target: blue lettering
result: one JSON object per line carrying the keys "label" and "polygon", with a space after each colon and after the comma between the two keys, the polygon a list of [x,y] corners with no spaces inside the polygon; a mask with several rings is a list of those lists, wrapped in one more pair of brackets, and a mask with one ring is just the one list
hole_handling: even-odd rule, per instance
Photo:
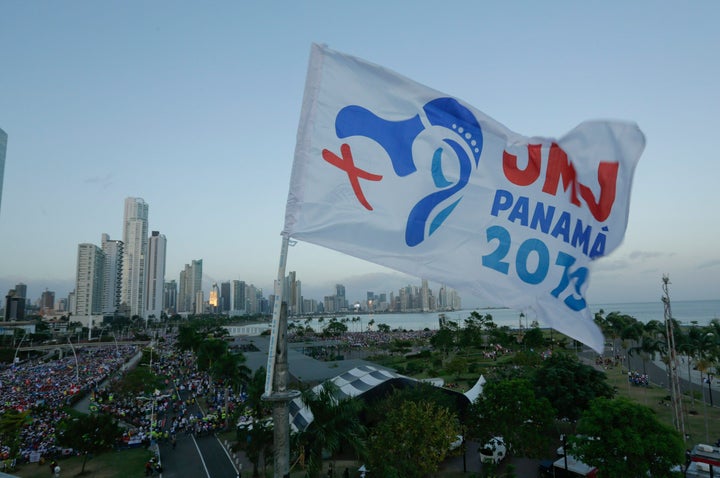
{"label": "blue lettering", "polygon": [[510,191],[498,189],[495,194],[490,214],[498,218],[503,211],[507,211],[506,219],[510,222],[551,236],[566,243],[579,250],[585,255],[593,259],[604,255],[607,239],[606,235],[607,227],[602,228],[603,232],[594,233],[592,224],[584,224],[581,219],[575,219],[573,225],[573,216],[568,211],[562,211],[556,216],[556,207],[538,201],[531,205],[531,198],[523,196],[514,196]]}
{"label": "blue lettering", "polygon": [[[590,258],[594,259],[594,258],[603,256],[606,245],[606,236],[604,232],[600,232],[595,239],[590,254]],[[603,227],[602,230],[607,232],[608,228],[607,227]]]}
{"label": "blue lettering", "polygon": [[590,239],[592,229],[590,225],[584,228],[583,227],[582,220],[578,219],[573,233],[571,245],[576,248],[582,245],[582,252],[587,256]]}
{"label": "blue lettering", "polygon": [[502,190],[497,190],[493,203],[491,211],[491,215],[497,216],[500,211],[509,209],[513,202],[513,198],[512,194],[508,191]]}
{"label": "blue lettering", "polygon": [[[546,245],[541,241],[537,239],[527,239],[521,245],[518,250],[516,257],[516,267],[518,275],[523,282],[533,285],[539,284],[546,278],[549,268],[549,251]],[[528,258],[531,252],[536,252],[538,255],[538,263],[535,272],[530,272],[527,267],[528,265]]]}
{"label": "blue lettering", "polygon": [[529,203],[529,198],[520,196],[514,206],[508,217],[509,222],[514,222],[519,219],[521,225],[526,226],[528,225]]}
{"label": "blue lettering", "polygon": [[541,202],[537,202],[530,225],[531,228],[536,230],[539,224],[541,232],[546,234],[549,232],[553,217],[554,217],[555,208],[554,206],[550,206],[545,209],[545,205]]}
{"label": "blue lettering", "polygon": [[567,243],[569,242],[569,238],[570,230],[569,232],[571,218],[569,212],[563,212],[554,227],[550,235],[556,238],[562,235],[562,239]]}

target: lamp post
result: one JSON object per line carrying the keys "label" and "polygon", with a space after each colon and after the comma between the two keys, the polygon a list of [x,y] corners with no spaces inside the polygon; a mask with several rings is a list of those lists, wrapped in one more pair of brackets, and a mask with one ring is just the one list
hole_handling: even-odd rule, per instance
{"label": "lamp post", "polygon": [[707,375],[707,380],[709,395],[710,406],[713,407],[713,399],[711,386],[713,377],[713,375],[709,373]]}
{"label": "lamp post", "polygon": [[76,367],[76,384],[79,388],[79,365],[75,349],[70,339],[69,335],[67,338],[75,359]]}
{"label": "lamp post", "polygon": [[17,361],[17,357],[19,350],[20,347],[27,336],[27,334],[24,334],[21,339],[16,349],[13,361],[13,363],[14,365]]}

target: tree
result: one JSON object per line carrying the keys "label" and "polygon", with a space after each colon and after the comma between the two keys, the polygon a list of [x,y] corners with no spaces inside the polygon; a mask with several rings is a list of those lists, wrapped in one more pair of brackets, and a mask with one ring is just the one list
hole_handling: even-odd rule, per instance
{"label": "tree", "polygon": [[32,421],[29,411],[20,412],[12,408],[8,408],[0,416],[0,443],[9,447],[9,456],[14,457],[19,453],[21,430],[28,421]]}
{"label": "tree", "polygon": [[558,352],[544,361],[534,374],[533,381],[537,396],[547,398],[552,406],[557,410],[560,418],[566,418],[574,421],[578,419],[582,412],[588,408],[591,401],[598,397],[612,398],[614,394],[613,388],[608,384],[605,373],[580,362],[575,356]]}
{"label": "tree", "polygon": [[436,349],[440,350],[446,356],[449,354],[450,350],[454,347],[455,335],[452,330],[446,327],[441,327],[430,339],[430,344]]}
{"label": "tree", "polygon": [[203,371],[208,371],[212,369],[213,363],[228,353],[228,344],[224,340],[216,339],[204,339],[200,344],[197,353],[197,358],[198,368]]}
{"label": "tree", "polygon": [[459,427],[456,418],[447,408],[438,406],[434,403],[427,401],[405,401],[398,407],[391,409],[382,422],[372,430],[368,445],[368,462],[375,475],[390,478],[421,478],[437,471],[440,464],[449,453],[451,444],[457,439]]}
{"label": "tree", "polygon": [[546,398],[536,396],[531,383],[523,378],[488,382],[485,386],[483,392],[471,406],[468,420],[472,434],[480,443],[485,443],[495,436],[502,436],[509,453],[530,457],[540,457],[545,455],[549,446],[556,412]]}
{"label": "tree", "polygon": [[177,346],[181,351],[191,351],[196,352],[198,349],[203,339],[201,335],[197,333],[196,329],[189,324],[187,324],[180,327],[178,331]]}
{"label": "tree", "polygon": [[336,399],[339,389],[333,382],[327,381],[315,389],[306,389],[301,395],[303,403],[309,408],[313,416],[313,420],[298,438],[301,444],[306,451],[308,474],[311,478],[318,478],[321,470],[323,450],[332,453],[339,448],[343,440],[347,441],[357,450],[362,450],[364,445],[364,428],[360,423],[359,418],[362,402],[354,398]]}
{"label": "tree", "polygon": [[625,398],[609,399],[602,397],[592,401],[589,409],[583,413],[577,428],[578,435],[570,439],[572,454],[587,464],[598,467],[600,477],[616,477],[621,476],[629,478],[662,477],[669,476],[671,468],[684,462],[684,441],[676,430],[660,422],[649,407],[634,403]]}
{"label": "tree", "polygon": [[115,393],[121,396],[129,396],[133,397],[139,395],[152,393],[154,390],[162,388],[165,386],[163,379],[157,375],[148,367],[138,367],[129,370],[121,380],[110,384],[110,389]]}
{"label": "tree", "polygon": [[336,321],[334,318],[329,324],[324,327],[323,332],[323,336],[338,336],[345,332],[347,332],[348,328],[346,324]]}
{"label": "tree", "polygon": [[122,435],[122,431],[118,424],[110,415],[102,414],[91,414],[68,420],[61,423],[58,438],[58,442],[63,446],[75,449],[83,455],[83,460],[80,474],[85,473],[85,467],[88,457],[112,449]]}
{"label": "tree", "polygon": [[252,425],[237,429],[238,448],[242,448],[253,465],[253,477],[259,476],[258,466],[262,456],[266,458],[272,455],[273,435],[271,425],[265,420],[270,414],[269,402],[262,399],[266,377],[266,371],[264,367],[260,367],[251,376],[247,384],[247,406],[253,419]]}
{"label": "tree", "polygon": [[532,327],[527,329],[524,336],[523,341],[524,346],[530,349],[537,349],[543,347],[545,344],[545,338],[542,331],[539,327]]}

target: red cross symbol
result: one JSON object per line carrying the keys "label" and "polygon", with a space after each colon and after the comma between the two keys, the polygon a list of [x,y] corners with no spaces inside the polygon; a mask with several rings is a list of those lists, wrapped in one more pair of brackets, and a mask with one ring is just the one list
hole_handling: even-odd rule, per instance
{"label": "red cross symbol", "polygon": [[341,157],[326,149],[321,152],[324,160],[333,165],[346,172],[353,190],[359,202],[368,210],[373,210],[372,206],[368,202],[364,195],[359,182],[360,178],[372,181],[380,181],[383,176],[373,174],[356,167],[354,163],[350,147],[348,144],[341,144]]}

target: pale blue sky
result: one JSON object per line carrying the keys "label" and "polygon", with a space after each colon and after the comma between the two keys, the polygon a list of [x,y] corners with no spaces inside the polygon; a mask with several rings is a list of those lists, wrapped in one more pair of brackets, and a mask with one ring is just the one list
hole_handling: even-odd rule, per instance
{"label": "pale blue sky", "polygon": [[[243,279],[269,291],[277,272],[281,232],[310,44],[315,41],[382,65],[433,88],[458,97],[523,135],[560,137],[585,119],[607,118],[636,121],[647,136],[647,147],[637,169],[625,242],[616,252],[594,264],[588,295],[591,303],[659,300],[662,274],[670,274],[673,300],[720,299],[720,264],[717,183],[720,173],[716,145],[720,124],[720,39],[718,2],[607,1],[599,2],[468,2],[378,1],[352,2],[0,1],[0,127],[9,134],[0,222],[0,287],[3,294],[18,281],[25,282],[33,299],[47,286],[62,297],[73,287],[78,243],[99,243],[103,231],[120,240],[124,198],[140,196],[149,203],[150,227],[168,238],[167,279],[176,279],[185,263],[201,258],[209,280]],[[347,283],[349,299],[363,299],[366,287],[378,293],[420,281],[402,276],[361,281],[363,274],[388,273],[387,269],[300,242],[288,255],[288,270],[296,270],[308,297],[329,295],[335,282]],[[464,296],[465,304],[484,303]]]}

